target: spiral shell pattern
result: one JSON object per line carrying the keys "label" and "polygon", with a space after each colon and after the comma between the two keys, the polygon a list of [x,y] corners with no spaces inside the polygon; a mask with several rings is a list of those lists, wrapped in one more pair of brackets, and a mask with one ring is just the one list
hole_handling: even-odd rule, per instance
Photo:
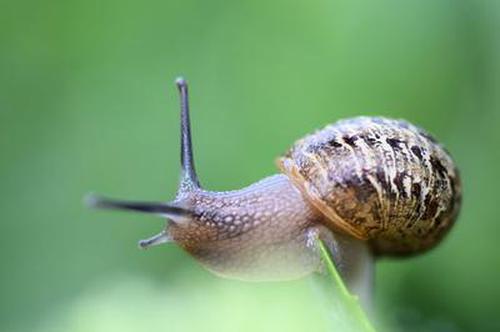
{"label": "spiral shell pattern", "polygon": [[422,252],[438,243],[452,226],[458,214],[461,198],[460,178],[454,163],[447,151],[427,132],[405,121],[378,117],[358,117],[336,122],[296,142],[286,154],[278,160],[278,166],[303,193],[306,198],[325,215],[324,223],[333,230],[347,233],[357,238],[369,241],[375,253],[382,255],[404,255]]}

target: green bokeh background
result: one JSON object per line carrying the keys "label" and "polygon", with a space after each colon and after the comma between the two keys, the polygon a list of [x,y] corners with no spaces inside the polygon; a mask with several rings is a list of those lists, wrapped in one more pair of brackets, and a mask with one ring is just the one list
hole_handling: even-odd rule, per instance
{"label": "green bokeh background", "polygon": [[199,267],[196,262],[173,245],[140,252],[135,242],[160,230],[162,222],[148,216],[89,211],[81,204],[83,194],[93,190],[116,196],[156,200],[173,198],[178,180],[178,106],[173,80],[179,73],[190,81],[195,156],[201,182],[211,190],[236,189],[276,171],[273,160],[297,138],[336,119],[363,114],[405,118],[428,129],[448,146],[460,168],[464,184],[464,204],[458,223],[441,246],[428,254],[408,260],[380,261],[377,265],[376,309],[379,320],[396,330],[415,331],[499,330],[500,264],[498,212],[500,120],[500,2],[455,0],[397,1],[254,0],[242,1],[111,1],[53,0],[49,1],[2,1],[0,18],[0,331],[276,331],[331,331],[329,311],[318,298],[317,289],[310,280],[279,283],[248,283],[219,279]]}

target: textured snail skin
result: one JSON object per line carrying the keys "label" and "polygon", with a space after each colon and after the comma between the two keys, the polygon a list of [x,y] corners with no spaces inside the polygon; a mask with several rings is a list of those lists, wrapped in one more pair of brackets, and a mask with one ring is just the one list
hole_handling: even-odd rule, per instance
{"label": "textured snail skin", "polygon": [[328,227],[370,242],[375,253],[382,255],[398,255],[418,253],[435,246],[452,226],[458,214],[461,199],[460,180],[457,169],[447,151],[425,131],[405,121],[374,117],[359,117],[337,122],[298,141],[278,162],[279,166],[301,190],[306,198],[325,215]]}
{"label": "textured snail skin", "polygon": [[311,206],[285,175],[280,174],[266,178],[250,186],[237,191],[215,192],[200,190],[192,192],[181,200],[180,204],[192,212],[191,220],[184,223],[169,223],[167,230],[173,241],[180,245],[206,267],[216,273],[224,276],[248,280],[280,280],[297,278],[318,269],[319,260],[311,245],[309,237],[315,236],[314,229],[321,217],[318,211]]}
{"label": "textured snail skin", "polygon": [[322,238],[329,248],[340,272],[344,277],[349,287],[359,294],[369,294],[372,274],[372,260],[370,251],[366,243],[350,236],[332,232],[325,227],[322,214],[308,202],[286,175],[278,174],[264,179],[248,187],[239,190],[224,192],[216,192],[197,190],[181,197],[176,204],[192,211],[191,219],[180,222],[170,222],[165,229],[172,241],[181,246],[209,270],[221,276],[243,280],[258,281],[286,280],[299,278],[305,275],[321,270],[320,256],[317,247],[317,239]]}

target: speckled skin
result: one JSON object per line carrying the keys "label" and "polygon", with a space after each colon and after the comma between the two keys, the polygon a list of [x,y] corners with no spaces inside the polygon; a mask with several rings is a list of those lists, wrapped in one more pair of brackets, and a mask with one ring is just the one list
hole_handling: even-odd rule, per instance
{"label": "speckled skin", "polygon": [[290,280],[321,270],[321,263],[316,242],[319,237],[327,244],[341,274],[350,288],[366,294],[371,284],[372,267],[370,250],[364,241],[360,241],[350,236],[332,232],[326,227],[323,214],[307,201],[295,185],[283,174],[278,174],[266,178],[243,189],[225,192],[215,192],[198,189],[181,194],[173,205],[180,206],[193,212],[188,219],[171,218],[165,231],[173,242],[177,243],[208,269],[221,276],[243,280],[255,281]]}
{"label": "speckled skin", "polygon": [[306,202],[298,190],[285,175],[276,175],[264,179],[250,186],[237,191],[217,192],[198,190],[181,199],[181,204],[192,211],[192,216],[187,223],[170,223],[167,227],[168,232],[174,241],[182,247],[209,269],[218,274],[229,277],[248,280],[275,280],[294,279],[318,269],[319,259],[308,240],[318,224],[321,214]]}
{"label": "speckled skin", "polygon": [[327,217],[327,226],[334,230],[347,233],[360,239],[369,241],[375,253],[386,255],[398,255],[419,253],[437,244],[454,223],[459,210],[461,197],[460,180],[456,167],[445,149],[423,130],[405,121],[374,117],[359,117],[334,123],[296,142],[286,155],[278,160],[279,167],[303,193],[308,200]]}

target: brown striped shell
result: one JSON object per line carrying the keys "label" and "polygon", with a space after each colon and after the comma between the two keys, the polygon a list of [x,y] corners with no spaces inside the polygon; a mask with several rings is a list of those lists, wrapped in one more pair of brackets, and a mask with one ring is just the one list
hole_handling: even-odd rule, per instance
{"label": "brown striped shell", "polygon": [[299,140],[292,147],[278,162],[278,166],[301,190],[309,201],[325,215],[325,223],[333,230],[346,232],[357,238],[370,241],[374,252],[384,255],[401,255],[421,252],[437,244],[453,224],[459,211],[461,198],[459,174],[449,154],[439,143],[423,130],[405,121],[376,117],[358,117],[339,121]]}

